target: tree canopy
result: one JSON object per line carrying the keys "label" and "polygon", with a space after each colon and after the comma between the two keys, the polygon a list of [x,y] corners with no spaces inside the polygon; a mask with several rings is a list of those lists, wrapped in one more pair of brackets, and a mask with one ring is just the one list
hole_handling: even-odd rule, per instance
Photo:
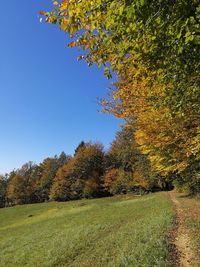
{"label": "tree canopy", "polygon": [[90,1],[82,0],[53,1],[53,11],[40,13],[46,16],[46,22],[58,24],[61,30],[67,32],[72,39],[68,47],[78,47],[80,54],[79,59],[85,59],[89,66],[95,63],[99,66],[104,66],[104,74],[110,79],[113,71],[117,76],[118,80],[110,94],[110,98],[102,99],[103,109],[114,114],[118,117],[123,118],[134,128],[135,139],[140,146],[140,150],[147,155],[155,171],[163,177],[171,174],[185,176],[185,173],[193,173],[192,181],[198,175],[200,154],[200,104],[200,79],[199,75],[200,67],[200,0],[180,0],[176,1],[166,0],[137,0],[133,1],[107,0]]}

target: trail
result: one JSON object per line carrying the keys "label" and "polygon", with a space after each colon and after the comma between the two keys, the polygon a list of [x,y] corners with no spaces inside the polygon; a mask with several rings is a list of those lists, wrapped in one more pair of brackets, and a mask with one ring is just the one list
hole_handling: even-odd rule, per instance
{"label": "trail", "polygon": [[178,266],[181,267],[194,267],[196,266],[192,265],[192,260],[194,259],[194,255],[190,245],[191,241],[186,229],[185,230],[184,223],[184,212],[182,208],[181,209],[181,204],[177,198],[176,197],[175,193],[171,192],[170,191],[170,196],[174,204],[176,210],[176,214],[177,226],[175,230],[175,237],[173,243],[173,244],[178,252],[178,256],[177,254],[176,257],[179,257],[178,262]]}

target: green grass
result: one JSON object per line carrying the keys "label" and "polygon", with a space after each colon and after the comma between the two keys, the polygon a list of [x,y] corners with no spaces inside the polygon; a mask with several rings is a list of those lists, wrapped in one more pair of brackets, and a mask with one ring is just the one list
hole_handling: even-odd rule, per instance
{"label": "green grass", "polygon": [[91,266],[100,267],[121,267],[126,266],[137,267],[170,266],[169,261],[169,256],[166,235],[172,224],[173,212],[170,199],[166,193],[158,193],[141,197],[127,196],[99,199],[74,201],[63,203],[55,203],[57,202],[19,206],[0,210],[0,267],[23,267],[27,266],[42,267],[46,266],[87,267]]}

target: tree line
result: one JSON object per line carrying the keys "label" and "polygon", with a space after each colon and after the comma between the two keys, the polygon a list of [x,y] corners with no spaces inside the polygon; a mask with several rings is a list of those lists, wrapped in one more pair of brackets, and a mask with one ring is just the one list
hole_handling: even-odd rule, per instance
{"label": "tree line", "polygon": [[117,194],[124,194],[130,192],[139,194],[152,191],[170,188],[171,184],[167,182],[163,183],[159,176],[152,171],[150,163],[146,155],[142,154],[133,138],[133,130],[125,125],[120,132],[118,132],[108,151],[104,151],[102,144],[90,142],[81,142],[76,149],[73,156],[66,155],[63,151],[59,156],[45,158],[39,165],[32,162],[25,163],[20,169],[14,170],[9,174],[0,177],[0,207],[11,206],[19,204],[38,203],[52,200],[59,201],[65,201],[86,198],[91,198],[109,196]]}
{"label": "tree line", "polygon": [[113,86],[107,98],[101,100],[103,111],[112,113],[117,117],[125,119],[128,126],[133,129],[133,140],[137,142],[139,151],[146,156],[151,165],[152,170],[162,179],[163,183],[172,177],[176,186],[182,190],[187,190],[194,195],[200,193],[200,74],[200,0],[136,0],[132,1],[126,0],[100,0],[96,1],[80,0],[53,1],[53,10],[49,12],[42,11],[41,15],[45,16],[48,23],[58,24],[61,30],[65,31],[72,40],[67,47],[77,47],[80,52],[78,59],[84,59],[89,66],[96,64],[104,69],[104,74],[110,79],[113,72],[117,77],[117,81]]}

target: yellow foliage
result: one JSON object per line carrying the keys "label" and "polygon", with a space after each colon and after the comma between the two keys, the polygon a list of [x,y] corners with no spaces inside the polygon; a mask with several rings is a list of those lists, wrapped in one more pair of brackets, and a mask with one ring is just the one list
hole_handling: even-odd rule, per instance
{"label": "yellow foliage", "polygon": [[63,11],[67,10],[68,6],[68,0],[63,0],[60,6],[60,11]]}

